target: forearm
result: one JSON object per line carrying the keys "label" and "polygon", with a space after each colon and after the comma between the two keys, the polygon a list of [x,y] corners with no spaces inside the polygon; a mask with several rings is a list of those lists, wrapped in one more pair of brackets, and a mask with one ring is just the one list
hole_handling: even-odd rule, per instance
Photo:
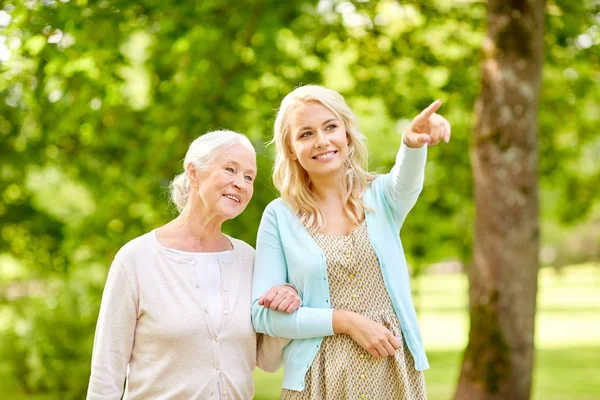
{"label": "forearm", "polygon": [[266,334],[270,336],[292,339],[305,339],[309,338],[329,336],[334,334],[332,318],[333,318],[333,310],[324,308],[301,307],[295,313],[289,314],[271,310],[259,305],[257,300],[252,305],[252,320],[254,327],[257,332]]}
{"label": "forearm", "polygon": [[416,193],[420,192],[424,179],[424,172],[427,155],[427,145],[420,148],[410,148],[403,142],[397,154],[395,164],[391,172],[391,192],[396,200],[401,200],[402,198],[411,197]]}
{"label": "forearm", "polygon": [[409,148],[403,144],[397,154],[396,163],[389,174],[382,176],[380,183],[382,184],[386,202],[393,213],[395,224],[400,229],[408,213],[415,204],[422,189],[424,180],[424,172],[427,153],[427,145],[422,148]]}

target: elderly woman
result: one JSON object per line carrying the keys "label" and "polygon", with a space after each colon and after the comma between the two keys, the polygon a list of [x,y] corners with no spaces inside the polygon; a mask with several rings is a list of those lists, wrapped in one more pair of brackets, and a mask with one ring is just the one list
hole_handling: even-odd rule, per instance
{"label": "elderly woman", "polygon": [[[251,322],[251,285],[255,249],[242,241],[226,235],[220,230],[224,221],[234,218],[244,211],[253,194],[253,184],[256,174],[256,155],[251,143],[244,135],[230,131],[216,131],[200,136],[191,145],[183,162],[184,172],[171,183],[171,197],[180,212],[179,216],[165,225],[133,240],[119,250],[110,269],[105,287],[95,336],[88,399],[116,400],[121,398],[125,380],[124,399],[251,399],[253,394],[252,372],[256,365],[271,373],[279,367],[283,345],[288,341],[255,334]],[[297,293],[291,286],[273,288],[278,295],[275,304],[287,303],[285,311],[293,312],[301,305]]]}

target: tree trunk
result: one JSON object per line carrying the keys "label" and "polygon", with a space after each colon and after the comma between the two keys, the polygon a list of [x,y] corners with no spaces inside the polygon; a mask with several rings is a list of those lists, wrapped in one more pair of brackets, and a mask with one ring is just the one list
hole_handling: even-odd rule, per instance
{"label": "tree trunk", "polygon": [[476,120],[471,156],[474,174],[476,206],[473,265],[469,271],[470,293],[470,331],[455,399],[482,400],[502,399],[519,400],[529,399],[531,390],[534,346],[534,323],[536,304],[539,240],[538,211],[538,193],[537,118],[543,56],[544,0],[488,0],[488,34],[484,44],[481,94],[475,106]]}

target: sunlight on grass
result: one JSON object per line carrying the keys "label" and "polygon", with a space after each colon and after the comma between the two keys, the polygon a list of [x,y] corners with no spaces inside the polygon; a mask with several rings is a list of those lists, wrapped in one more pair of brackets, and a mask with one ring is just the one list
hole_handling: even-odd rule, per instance
{"label": "sunlight on grass", "polygon": [[[587,266],[562,268],[559,272],[546,268],[541,271],[539,277],[538,310],[536,322],[536,357],[534,375],[533,400],[600,400],[600,369],[598,362],[600,358],[600,279],[600,267],[592,265]],[[452,398],[458,377],[463,348],[466,344],[468,328],[467,295],[467,281],[464,275],[454,274],[450,275],[423,276],[416,286],[420,289],[416,299],[422,331],[431,366],[426,373],[427,386],[430,400],[446,400]],[[282,372],[269,375],[257,369],[255,376],[257,400],[271,400],[279,397]]]}

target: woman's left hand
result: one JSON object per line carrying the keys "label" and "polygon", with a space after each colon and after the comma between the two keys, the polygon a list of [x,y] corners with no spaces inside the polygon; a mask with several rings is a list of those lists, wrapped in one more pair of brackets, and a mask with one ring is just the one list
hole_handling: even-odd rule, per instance
{"label": "woman's left hand", "polygon": [[301,305],[301,300],[296,290],[292,287],[288,285],[275,285],[259,298],[258,304],[272,310],[288,313],[294,313]]}
{"label": "woman's left hand", "polygon": [[436,112],[442,104],[441,100],[436,100],[413,119],[403,134],[404,143],[409,147],[414,148],[419,148],[426,144],[430,146],[434,146],[443,140],[448,144],[451,134],[451,130],[449,122],[443,117]]}

